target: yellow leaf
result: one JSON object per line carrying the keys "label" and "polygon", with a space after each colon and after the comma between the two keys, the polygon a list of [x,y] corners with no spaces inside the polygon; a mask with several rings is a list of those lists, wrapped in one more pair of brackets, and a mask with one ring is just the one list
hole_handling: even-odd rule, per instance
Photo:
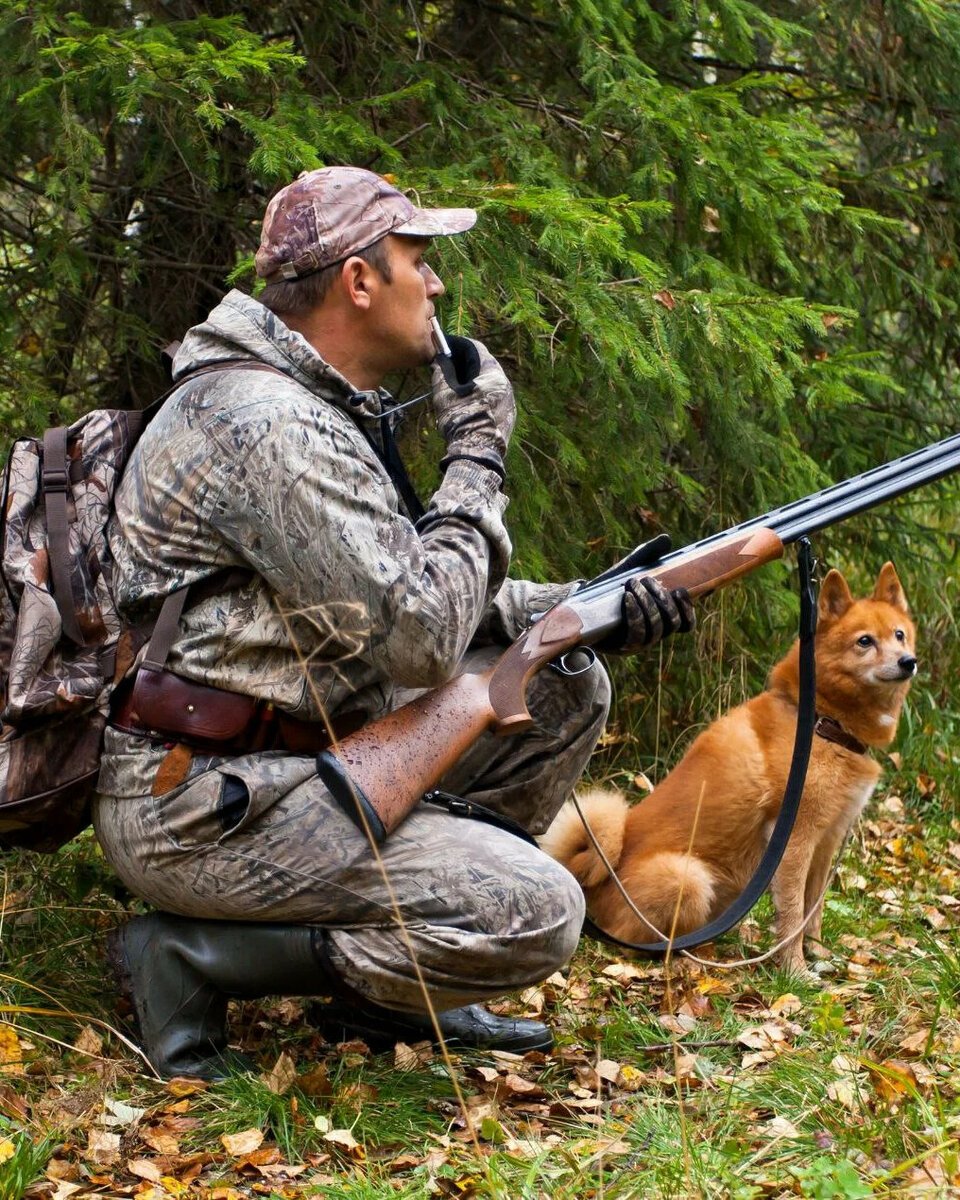
{"label": "yellow leaf", "polygon": [[7,1161],[15,1155],[16,1151],[16,1146],[10,1139],[3,1139],[0,1143],[0,1163]]}
{"label": "yellow leaf", "polygon": [[0,1022],[0,1073],[20,1075],[24,1073],[22,1049],[15,1030],[8,1024]]}

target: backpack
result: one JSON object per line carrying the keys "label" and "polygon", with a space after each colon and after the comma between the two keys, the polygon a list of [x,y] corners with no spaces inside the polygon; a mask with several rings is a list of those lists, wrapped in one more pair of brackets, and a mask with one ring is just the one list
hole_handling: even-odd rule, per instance
{"label": "backpack", "polygon": [[[121,474],[143,429],[166,399],[191,379],[220,371],[241,369],[284,374],[253,359],[208,364],[183,375],[145,411],[92,410],[68,427],[49,428],[41,438],[21,438],[12,445],[3,474],[0,543],[0,848],[54,852],[88,825],[112,693],[133,665],[140,648],[153,636],[157,656],[164,661],[175,638],[177,622],[187,600],[203,597],[204,583],[186,586],[166,596],[155,623],[133,626],[121,619],[113,594],[113,563],[106,532]],[[172,343],[165,352],[171,361],[179,343]]]}
{"label": "backpack", "polygon": [[49,428],[41,438],[21,438],[12,445],[4,471],[0,537],[0,672],[4,683],[0,713],[0,849],[56,850],[89,823],[89,804],[98,774],[102,738],[114,685],[129,667],[144,637],[123,625],[112,594],[112,560],[105,531],[122,470],[147,420],[143,412],[95,409],[68,427]]}

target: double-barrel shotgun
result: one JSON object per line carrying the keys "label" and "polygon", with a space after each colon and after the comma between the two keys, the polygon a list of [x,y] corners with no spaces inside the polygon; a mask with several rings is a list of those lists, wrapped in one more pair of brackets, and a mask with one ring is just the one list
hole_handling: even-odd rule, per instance
{"label": "double-barrel shotgun", "polygon": [[653,576],[668,590],[683,587],[696,599],[783,555],[786,545],[960,469],[960,434],[956,434],[675,551],[664,534],[637,548],[624,561],[584,585],[531,623],[487,672],[459,676],[343,738],[317,757],[318,774],[347,812],[375,841],[382,842],[485,730],[506,734],[526,731],[533,723],[525,702],[526,684],[537,671],[578,647],[591,647],[615,631],[621,624],[624,587],[634,576]]}

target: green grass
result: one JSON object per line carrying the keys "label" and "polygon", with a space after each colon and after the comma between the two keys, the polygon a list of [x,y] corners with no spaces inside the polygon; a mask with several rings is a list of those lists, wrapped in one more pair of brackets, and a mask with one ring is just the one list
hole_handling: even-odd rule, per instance
{"label": "green grass", "polygon": [[[219,1185],[228,1197],[262,1194],[288,1200],[299,1195],[361,1200],[441,1196],[498,1200],[627,1200],[636,1197],[851,1197],[913,1194],[948,1197],[960,1186],[960,953],[958,949],[960,856],[953,709],[930,707],[919,692],[906,714],[898,754],[850,846],[828,898],[824,925],[832,972],[816,980],[791,976],[769,964],[727,971],[678,959],[669,965],[629,959],[586,940],[563,981],[543,988],[544,1015],[559,1034],[556,1054],[519,1061],[474,1055],[454,1056],[451,1071],[438,1053],[412,1070],[397,1070],[391,1055],[375,1056],[328,1047],[296,1010],[270,1000],[236,1007],[233,1030],[266,1069],[284,1052],[295,1064],[298,1079],[279,1095],[256,1077],[239,1077],[183,1097],[143,1075],[125,1046],[103,1029],[102,1055],[66,1049],[93,1018],[112,1022],[112,991],[101,958],[103,936],[131,907],[87,836],[54,858],[7,859],[0,990],[25,1061],[0,1073],[0,1140],[14,1149],[0,1166],[0,1200],[27,1195],[54,1153],[80,1186],[129,1192],[141,1182],[126,1165],[143,1158],[196,1195]],[[94,1164],[85,1148],[107,1097],[148,1110],[140,1126],[127,1129],[116,1162]],[[747,942],[731,934],[712,950],[723,959],[761,952],[770,942],[771,905],[764,899],[751,916]],[[252,1129],[262,1133],[258,1164],[227,1153],[220,1136]],[[165,1121],[184,1122],[176,1151],[165,1159],[146,1140]],[[627,773],[637,745],[626,740],[597,762],[600,771]],[[763,1058],[754,1030],[780,1030]],[[523,1078],[537,1090],[525,1093],[511,1076]],[[304,1169],[285,1177],[283,1163]]]}

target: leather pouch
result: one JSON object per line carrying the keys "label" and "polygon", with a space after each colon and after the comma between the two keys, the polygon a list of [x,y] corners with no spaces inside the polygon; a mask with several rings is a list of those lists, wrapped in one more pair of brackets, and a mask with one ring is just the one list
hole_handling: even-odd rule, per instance
{"label": "leather pouch", "polygon": [[138,671],[126,709],[132,721],[152,733],[202,742],[232,742],[242,738],[258,716],[259,702],[250,697],[190,682],[166,671],[142,670]]}

